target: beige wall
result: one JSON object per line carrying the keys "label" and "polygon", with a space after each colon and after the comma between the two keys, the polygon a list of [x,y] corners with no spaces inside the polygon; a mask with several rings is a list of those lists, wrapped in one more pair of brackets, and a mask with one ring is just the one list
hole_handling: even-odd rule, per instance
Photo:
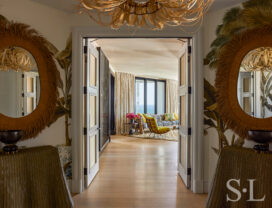
{"label": "beige wall", "polygon": [[[66,40],[71,30],[69,20],[69,15],[61,11],[33,2],[29,0],[0,0],[0,14],[6,17],[10,20],[27,24],[39,31],[43,36],[51,42],[59,49],[61,49],[65,47]],[[46,145],[56,145],[65,143],[64,124],[64,119],[60,119],[49,128],[46,128],[36,139],[32,139],[24,142],[19,143],[19,145],[33,146]]]}

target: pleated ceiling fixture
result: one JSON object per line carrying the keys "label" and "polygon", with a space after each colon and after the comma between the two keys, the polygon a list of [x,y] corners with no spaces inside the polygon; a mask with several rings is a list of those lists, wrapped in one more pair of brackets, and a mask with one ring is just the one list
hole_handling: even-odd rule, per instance
{"label": "pleated ceiling fixture", "polygon": [[154,29],[163,29],[165,25],[172,26],[192,26],[202,23],[203,16],[213,2],[215,0],[168,0],[170,1],[162,0],[77,0],[80,2],[79,7],[79,13],[87,13],[91,19],[100,24],[106,26],[111,26],[112,28],[117,29],[124,25],[139,27],[146,27]]}

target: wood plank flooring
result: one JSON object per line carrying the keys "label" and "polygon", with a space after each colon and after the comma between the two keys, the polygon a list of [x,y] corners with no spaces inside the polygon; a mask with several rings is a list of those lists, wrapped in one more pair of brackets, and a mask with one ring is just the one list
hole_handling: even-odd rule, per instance
{"label": "wood plank flooring", "polygon": [[207,195],[197,195],[187,190],[177,173],[177,143],[170,141],[141,139],[129,137],[115,136],[110,144],[106,148],[100,158],[100,171],[88,189],[81,194],[74,196],[75,207],[78,208],[205,208],[205,203]]}

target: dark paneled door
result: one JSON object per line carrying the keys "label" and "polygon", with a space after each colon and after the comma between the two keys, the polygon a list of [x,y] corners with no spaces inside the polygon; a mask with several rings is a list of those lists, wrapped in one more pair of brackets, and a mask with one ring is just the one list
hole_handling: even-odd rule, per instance
{"label": "dark paneled door", "polygon": [[105,147],[110,138],[110,86],[111,82],[110,77],[111,73],[110,72],[109,62],[106,56],[101,48],[99,48],[99,65],[100,71],[99,69],[100,75],[100,125],[100,132],[101,134],[99,143],[99,147],[100,151]]}

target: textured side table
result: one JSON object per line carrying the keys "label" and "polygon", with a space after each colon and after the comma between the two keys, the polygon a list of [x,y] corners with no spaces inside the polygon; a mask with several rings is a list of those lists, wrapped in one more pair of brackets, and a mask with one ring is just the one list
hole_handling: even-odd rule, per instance
{"label": "textured side table", "polygon": [[14,154],[10,154],[0,153],[0,207],[3,208],[67,208],[73,207],[73,202],[65,180],[61,166],[57,148],[49,146],[44,146],[42,147],[31,148],[20,150]]}
{"label": "textured side table", "polygon": [[[228,147],[222,150],[219,157],[216,171],[211,189],[209,193],[207,204],[207,208],[272,208],[272,153],[259,153],[252,149]],[[240,200],[238,195],[232,191],[227,186],[228,181],[233,179],[241,181],[239,182],[231,180],[230,185],[236,189],[241,193]],[[264,201],[255,201],[251,199],[262,199],[265,195]],[[227,200],[227,194],[230,199],[238,200],[234,202]],[[250,180],[255,180],[251,182],[254,186],[250,186]]]}

